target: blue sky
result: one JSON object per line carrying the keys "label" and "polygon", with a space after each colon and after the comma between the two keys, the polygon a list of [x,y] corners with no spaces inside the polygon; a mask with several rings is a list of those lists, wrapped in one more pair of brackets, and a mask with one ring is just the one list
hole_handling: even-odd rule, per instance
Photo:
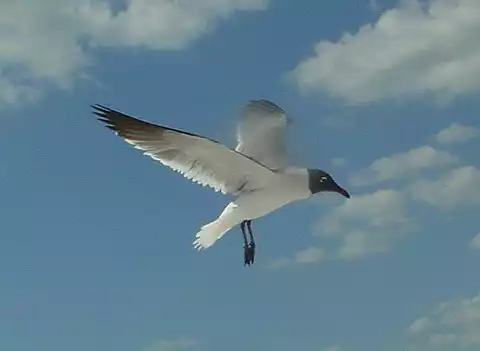
{"label": "blue sky", "polygon": [[[0,4],[0,185],[2,216],[0,255],[0,349],[11,351],[49,350],[185,351],[256,350],[379,351],[400,350],[477,350],[480,346],[480,290],[477,267],[480,262],[480,230],[478,220],[480,200],[480,123],[477,115],[480,85],[479,4],[477,0],[385,1],[289,1],[285,0],[133,1],[67,0],[23,1]],[[283,107],[294,121],[290,131],[292,157],[299,164],[326,169],[354,195],[348,201],[332,196],[320,196],[288,206],[254,222],[258,246],[257,263],[244,269],[241,233],[235,228],[210,249],[199,253],[190,246],[198,227],[214,219],[230,199],[188,181],[131,148],[93,119],[89,106],[98,102],[150,121],[209,136],[234,146],[233,117],[243,103],[256,98],[268,98]]]}

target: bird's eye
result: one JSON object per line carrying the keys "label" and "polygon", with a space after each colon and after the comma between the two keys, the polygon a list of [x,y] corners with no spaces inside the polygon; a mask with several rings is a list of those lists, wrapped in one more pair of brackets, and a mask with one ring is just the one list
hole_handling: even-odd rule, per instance
{"label": "bird's eye", "polygon": [[326,176],[322,176],[320,179],[321,184],[322,183],[326,181],[327,179],[327,177]]}

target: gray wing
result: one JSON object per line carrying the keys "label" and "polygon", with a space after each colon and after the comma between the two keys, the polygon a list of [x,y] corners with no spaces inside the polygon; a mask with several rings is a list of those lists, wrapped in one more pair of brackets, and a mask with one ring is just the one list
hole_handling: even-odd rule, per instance
{"label": "gray wing", "polygon": [[93,113],[97,115],[99,120],[105,123],[108,128],[114,131],[128,143],[141,150],[147,155],[176,171],[192,181],[212,188],[225,194],[235,194],[241,191],[253,190],[261,187],[268,182],[273,173],[270,169],[216,141],[194,134],[142,121],[106,107],[95,104]]}
{"label": "gray wing", "polygon": [[271,169],[277,170],[287,167],[286,146],[286,130],[288,122],[287,117],[283,109],[271,102],[266,100],[251,100],[244,108],[243,112],[240,117],[237,127],[237,145],[235,150],[252,158]]}

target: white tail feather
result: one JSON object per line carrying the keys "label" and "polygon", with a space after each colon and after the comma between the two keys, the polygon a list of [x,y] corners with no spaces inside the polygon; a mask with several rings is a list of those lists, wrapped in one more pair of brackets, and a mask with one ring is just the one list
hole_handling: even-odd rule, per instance
{"label": "white tail feather", "polygon": [[227,226],[221,221],[218,219],[205,225],[201,227],[200,231],[196,234],[195,239],[193,243],[194,247],[198,250],[208,248],[211,246],[227,232],[232,226]]}
{"label": "white tail feather", "polygon": [[216,220],[209,223],[201,227],[200,231],[196,234],[195,239],[193,243],[194,247],[199,250],[203,249],[208,248],[214,244],[218,240],[228,231],[233,227],[238,224],[239,224],[242,218],[235,215],[235,211],[238,207],[234,202],[230,202],[225,208],[221,214]]}

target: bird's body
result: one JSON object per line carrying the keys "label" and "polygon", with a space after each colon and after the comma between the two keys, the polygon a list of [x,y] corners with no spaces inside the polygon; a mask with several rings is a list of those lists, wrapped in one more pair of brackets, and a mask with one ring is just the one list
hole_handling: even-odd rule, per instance
{"label": "bird's body", "polygon": [[271,179],[265,187],[261,189],[242,193],[233,201],[228,204],[218,218],[205,226],[197,233],[194,245],[199,248],[207,248],[211,246],[229,230],[242,222],[246,220],[253,220],[264,216],[280,208],[289,203],[310,197],[312,194],[308,187],[309,176],[307,169],[293,168],[289,168],[272,174]]}
{"label": "bird's body", "polygon": [[[94,112],[107,127],[113,130],[127,142],[151,157],[195,182],[226,194],[234,195],[234,200],[228,204],[217,219],[203,226],[197,234],[193,244],[196,249],[208,248],[232,228],[240,224],[244,239],[245,264],[253,263],[255,252],[255,245],[250,221],[261,217],[289,203],[310,197],[315,193],[327,191],[336,192],[348,198],[348,192],[339,186],[328,173],[318,169],[295,168],[289,165],[286,158],[285,145],[286,129],[288,120],[283,109],[268,100],[254,100],[246,105],[238,123],[237,132],[237,147],[233,150],[214,140],[195,134],[142,121],[106,107],[99,105],[94,106]],[[250,243],[248,243],[245,227],[249,230]]]}
{"label": "bird's body", "polygon": [[306,198],[312,195],[308,187],[308,171],[305,169],[290,168],[285,170],[276,172],[271,181],[266,187],[259,190],[241,194],[235,201],[245,219],[256,219],[263,216],[291,202]]}

